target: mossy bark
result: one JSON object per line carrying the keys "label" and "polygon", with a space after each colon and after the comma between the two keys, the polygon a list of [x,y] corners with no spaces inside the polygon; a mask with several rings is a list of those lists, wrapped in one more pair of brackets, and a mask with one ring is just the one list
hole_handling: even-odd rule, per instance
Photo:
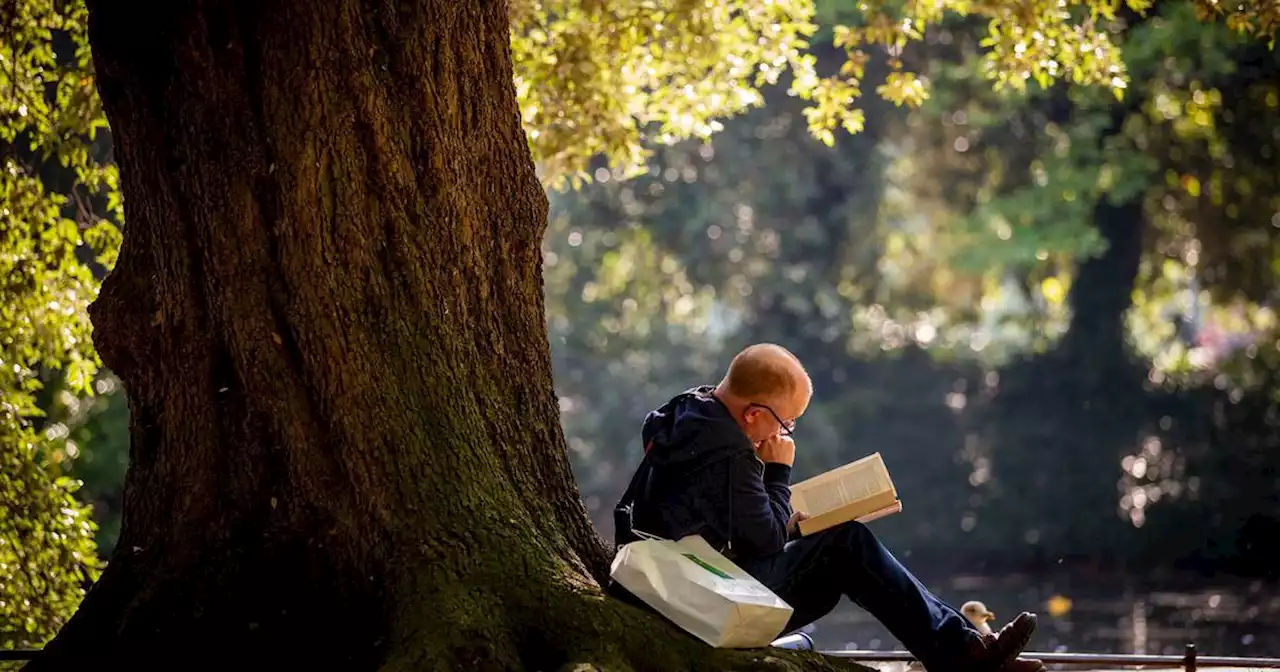
{"label": "mossy bark", "polygon": [[258,0],[180,0],[163,3],[91,2],[90,29],[100,91],[113,129],[128,218],[121,258],[92,309],[97,347],[128,388],[132,413],[132,465],[127,476],[121,539],[104,576],[32,670],[164,668],[402,670],[447,669],[681,669],[829,664],[814,655],[714,652],[661,621],[600,594],[608,551],[593,532],[573,481],[559,425],[543,316],[539,245],[548,206],[533,169],[515,104],[505,3],[438,0],[400,3]]}

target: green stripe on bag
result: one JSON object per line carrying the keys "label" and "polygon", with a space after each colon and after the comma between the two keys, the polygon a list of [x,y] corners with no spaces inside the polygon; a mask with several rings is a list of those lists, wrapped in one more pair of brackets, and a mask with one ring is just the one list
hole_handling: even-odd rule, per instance
{"label": "green stripe on bag", "polygon": [[716,568],[694,555],[689,553],[684,553],[683,556],[689,559],[703,568],[719,577],[726,579],[732,579],[733,577]]}

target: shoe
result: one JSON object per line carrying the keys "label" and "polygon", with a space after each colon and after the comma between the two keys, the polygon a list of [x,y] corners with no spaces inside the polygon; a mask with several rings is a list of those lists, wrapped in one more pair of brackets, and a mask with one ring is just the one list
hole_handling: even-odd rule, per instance
{"label": "shoe", "polygon": [[1038,660],[1033,662],[1041,667],[1025,667],[1009,668],[1005,666],[1018,662],[1016,659],[1027,645],[1036,628],[1037,618],[1035,614],[1023,612],[996,634],[986,635],[975,638],[967,657],[967,669],[973,672],[1033,672],[1044,667]]}

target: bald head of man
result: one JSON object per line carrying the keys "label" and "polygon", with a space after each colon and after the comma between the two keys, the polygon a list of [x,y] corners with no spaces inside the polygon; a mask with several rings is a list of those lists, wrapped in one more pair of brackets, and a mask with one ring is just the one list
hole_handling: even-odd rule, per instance
{"label": "bald head of man", "polygon": [[779,345],[765,343],[749,346],[734,357],[725,376],[715,389],[715,395],[730,411],[739,425],[753,443],[757,444],[780,434],[789,434],[796,421],[806,410],[812,395],[812,383],[806,371],[796,356]]}

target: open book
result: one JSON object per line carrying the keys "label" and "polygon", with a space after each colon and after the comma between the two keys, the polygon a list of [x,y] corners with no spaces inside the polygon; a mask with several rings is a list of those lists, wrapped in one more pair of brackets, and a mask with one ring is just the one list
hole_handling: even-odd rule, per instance
{"label": "open book", "polygon": [[901,511],[902,506],[881,455],[878,452],[791,486],[791,501],[794,510],[803,512],[811,517],[799,523],[800,533],[806,536],[850,520],[856,520],[865,523]]}

